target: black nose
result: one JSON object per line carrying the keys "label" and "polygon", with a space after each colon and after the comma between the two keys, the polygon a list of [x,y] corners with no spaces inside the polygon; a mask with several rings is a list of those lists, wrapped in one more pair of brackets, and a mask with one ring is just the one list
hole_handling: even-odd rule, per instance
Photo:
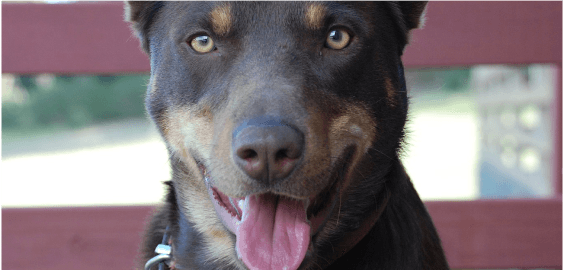
{"label": "black nose", "polygon": [[237,164],[247,175],[256,180],[263,182],[270,182],[285,178],[291,173],[298,163],[303,153],[304,141],[304,135],[298,130],[273,117],[259,117],[243,122],[233,133],[233,140],[232,147],[234,160]]}

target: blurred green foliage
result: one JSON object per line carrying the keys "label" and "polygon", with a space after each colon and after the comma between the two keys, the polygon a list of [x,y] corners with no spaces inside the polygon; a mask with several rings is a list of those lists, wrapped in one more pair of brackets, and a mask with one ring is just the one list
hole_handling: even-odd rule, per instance
{"label": "blurred green foliage", "polygon": [[466,69],[460,69],[448,71],[449,72],[444,75],[444,88],[455,92],[456,91],[464,90],[468,88],[469,86],[470,74],[471,70],[468,68]]}
{"label": "blurred green foliage", "polygon": [[416,70],[417,80],[419,83],[426,84],[433,90],[438,90],[451,93],[459,92],[467,90],[470,86],[471,68],[467,67],[463,68],[437,69],[424,69]]}
{"label": "blurred green foliage", "polygon": [[98,75],[96,76],[56,76],[50,84],[38,84],[34,76],[18,76],[15,83],[27,92],[27,97],[22,103],[2,102],[2,130],[24,130],[53,127],[62,127],[75,128],[115,119],[144,116],[144,97],[149,75],[134,75],[112,76]]}
{"label": "blurred green foliage", "polygon": [[[77,128],[105,121],[133,117],[145,117],[144,98],[149,75],[131,75],[109,76],[104,75],[86,76],[55,76],[52,82],[48,85],[38,83],[37,77],[21,75],[16,77],[16,84],[27,92],[26,98],[23,103],[2,102],[2,129],[6,131],[15,130],[32,130],[53,127]],[[455,70],[426,69],[416,71],[417,82],[427,84],[430,89],[437,89],[447,92],[456,92],[466,90],[469,86],[470,68],[462,68]]]}

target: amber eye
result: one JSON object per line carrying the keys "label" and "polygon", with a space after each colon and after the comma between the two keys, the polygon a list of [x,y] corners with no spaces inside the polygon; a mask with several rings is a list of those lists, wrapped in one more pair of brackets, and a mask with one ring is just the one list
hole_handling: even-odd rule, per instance
{"label": "amber eye", "polygon": [[189,40],[189,44],[196,52],[203,53],[207,53],[212,51],[216,48],[215,47],[214,43],[210,36],[202,35],[201,36],[197,36],[190,41]]}
{"label": "amber eye", "polygon": [[332,49],[339,50],[344,48],[349,45],[351,38],[350,34],[345,30],[341,29],[334,29],[336,30],[331,30],[326,40],[326,45],[327,47]]}

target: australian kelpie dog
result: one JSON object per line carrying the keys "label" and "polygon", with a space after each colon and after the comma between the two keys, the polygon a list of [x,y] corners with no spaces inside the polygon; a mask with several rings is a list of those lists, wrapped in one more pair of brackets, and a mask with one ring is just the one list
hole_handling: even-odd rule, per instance
{"label": "australian kelpie dog", "polygon": [[[408,102],[401,58],[411,30],[419,26],[426,4],[422,2],[363,2],[359,3],[291,2],[129,2],[126,6],[126,16],[146,53],[150,56],[151,72],[146,99],[147,109],[167,145],[172,171],[166,203],[155,213],[148,227],[143,248],[145,261],[159,254],[169,268],[206,269],[379,269],[437,269],[448,268],[438,235],[398,156],[402,142]],[[162,242],[172,250],[155,253],[155,248]]]}

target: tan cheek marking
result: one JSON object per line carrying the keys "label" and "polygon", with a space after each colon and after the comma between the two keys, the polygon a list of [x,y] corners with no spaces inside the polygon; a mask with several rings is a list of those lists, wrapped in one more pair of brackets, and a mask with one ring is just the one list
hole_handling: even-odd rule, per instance
{"label": "tan cheek marking", "polygon": [[231,8],[229,4],[221,4],[213,9],[210,14],[212,26],[213,26],[213,30],[216,34],[220,35],[224,35],[229,32],[232,25],[232,19]]}
{"label": "tan cheek marking", "polygon": [[167,109],[162,114],[158,119],[159,124],[161,128],[163,135],[168,146],[175,152],[180,152],[183,148],[183,142],[182,137],[180,133],[180,127],[178,127],[177,122],[176,116]]}
{"label": "tan cheek marking", "polygon": [[350,116],[348,115],[344,115],[335,119],[332,124],[331,131],[331,135],[335,135],[340,134],[346,131],[347,125],[348,124],[350,120]]}
{"label": "tan cheek marking", "polygon": [[314,30],[320,29],[323,25],[323,22],[327,11],[325,6],[321,4],[315,3],[313,3],[308,6],[305,16],[305,22],[307,26],[308,27]]}
{"label": "tan cheek marking", "polygon": [[197,110],[192,110],[185,108],[175,108],[166,110],[161,117],[159,121],[163,134],[166,139],[167,143],[177,155],[187,161],[188,155],[188,149],[194,149],[206,159],[210,157],[211,146],[213,131],[213,124],[212,126],[213,117],[210,108],[203,107],[203,109]]}
{"label": "tan cheek marking", "polygon": [[[356,152],[349,162],[349,166],[350,170],[346,173],[345,180],[350,180],[351,176],[357,164],[366,153],[371,146],[376,137],[376,123],[367,109],[361,106],[353,105],[348,105],[344,114],[333,120],[331,124],[329,136],[331,149],[331,157],[340,157],[347,146],[356,145],[358,148]],[[341,188],[341,191],[345,191],[350,182],[344,182]]]}
{"label": "tan cheek marking", "polygon": [[[358,148],[354,155],[349,162],[349,169],[343,179],[346,180],[351,180],[352,176],[357,165],[367,152],[376,138],[376,121],[372,117],[368,109],[362,106],[347,104],[345,113],[334,119],[331,125],[329,134],[332,157],[340,157],[346,147],[355,144]],[[326,225],[326,233],[332,232],[332,225],[336,226],[338,222],[333,221],[334,217]],[[341,194],[351,185],[351,181],[344,181],[340,188]]]}
{"label": "tan cheek marking", "polygon": [[211,123],[213,120],[213,113],[210,107],[206,105],[204,105],[195,113],[196,117],[203,118],[211,124]]}
{"label": "tan cheek marking", "polygon": [[395,107],[397,102],[396,100],[397,92],[390,78],[389,77],[385,77],[385,87],[387,94],[387,101],[390,107]]}
{"label": "tan cheek marking", "polygon": [[344,114],[334,119],[331,124],[329,135],[331,143],[331,146],[335,146],[338,148],[347,146],[351,142],[355,142],[361,150],[367,151],[375,138],[375,132],[376,124],[368,110],[362,106],[348,105]]}
{"label": "tan cheek marking", "polygon": [[183,132],[186,144],[191,148],[196,149],[203,157],[203,159],[209,160],[211,155],[213,136],[214,132],[213,125],[213,121],[214,117],[211,110],[208,106],[203,106],[203,107],[194,112],[190,112],[191,121],[185,125]]}

